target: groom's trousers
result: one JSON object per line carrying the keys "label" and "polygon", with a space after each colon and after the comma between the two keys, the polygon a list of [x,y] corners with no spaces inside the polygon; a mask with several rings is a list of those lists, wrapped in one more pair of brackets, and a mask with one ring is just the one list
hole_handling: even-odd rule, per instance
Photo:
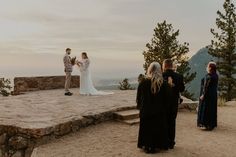
{"label": "groom's trousers", "polygon": [[69,92],[70,85],[71,81],[71,72],[66,72],[65,86],[65,92]]}
{"label": "groom's trousers", "polygon": [[169,132],[168,130],[169,146],[171,147],[175,145],[175,141],[176,129],[176,121],[178,110],[178,98],[176,101],[172,101],[169,113],[168,120]]}

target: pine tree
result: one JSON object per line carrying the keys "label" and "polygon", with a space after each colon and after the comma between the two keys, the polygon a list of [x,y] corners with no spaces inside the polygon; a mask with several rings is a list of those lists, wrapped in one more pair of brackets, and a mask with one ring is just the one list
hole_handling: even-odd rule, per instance
{"label": "pine tree", "polygon": [[119,87],[120,90],[132,90],[135,88],[132,88],[130,84],[128,79],[126,78],[121,82],[119,82],[120,86]]}
{"label": "pine tree", "polygon": [[217,65],[220,76],[219,86],[220,94],[228,101],[232,99],[235,96],[236,78],[234,77],[236,73],[236,13],[236,9],[234,5],[231,0],[225,0],[224,5],[223,3],[224,12],[218,11],[217,12],[218,18],[216,18],[216,24],[219,31],[219,33],[217,32],[213,29],[211,29],[211,33],[213,34],[214,38],[211,42],[211,46],[208,46],[209,52],[212,56],[217,57],[218,59]]}
{"label": "pine tree", "polygon": [[[174,30],[172,24],[167,24],[166,20],[165,22],[160,23],[159,22],[154,30],[153,38],[151,39],[151,43],[146,43],[147,50],[143,52],[145,63],[144,62],[144,67],[145,71],[146,71],[148,67],[152,62],[156,61],[162,64],[165,59],[170,58],[174,61],[176,61],[180,64],[177,69],[177,73],[178,72],[184,76],[184,80],[186,84],[190,82],[195,78],[196,74],[195,72],[193,73],[190,72],[191,68],[189,66],[188,59],[189,59],[186,55],[189,51],[189,45],[186,41],[182,44],[181,45],[177,39],[179,35],[179,30],[175,31]],[[182,94],[185,96],[189,98],[193,98],[193,94],[190,94],[187,90]]]}

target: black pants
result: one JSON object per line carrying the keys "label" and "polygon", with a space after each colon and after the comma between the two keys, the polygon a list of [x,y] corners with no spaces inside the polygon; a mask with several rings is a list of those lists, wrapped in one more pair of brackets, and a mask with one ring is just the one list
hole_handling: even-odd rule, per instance
{"label": "black pants", "polygon": [[171,147],[175,145],[175,141],[176,129],[176,121],[178,109],[178,103],[176,103],[172,106],[174,106],[171,110],[169,114],[168,123],[168,136],[169,146]]}

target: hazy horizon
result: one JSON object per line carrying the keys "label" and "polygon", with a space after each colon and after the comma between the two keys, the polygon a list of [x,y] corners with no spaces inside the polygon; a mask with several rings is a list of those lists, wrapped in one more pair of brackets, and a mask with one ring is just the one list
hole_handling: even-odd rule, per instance
{"label": "hazy horizon", "polygon": [[[13,54],[15,55],[2,54],[0,59],[1,65],[0,69],[1,73],[5,74],[4,77],[9,78],[27,76],[27,77],[36,76],[64,75],[63,55],[54,54],[50,54],[44,53],[46,54],[23,54],[24,58],[21,59],[21,63],[19,67],[15,67],[14,63],[18,62],[18,60],[22,54]],[[108,59],[99,57],[95,57],[91,56],[90,58],[91,62],[90,68],[93,78],[97,80],[103,80],[107,78],[113,79],[129,77],[137,77],[139,73],[143,73],[143,69],[140,65],[140,61],[137,59],[133,59],[133,60],[117,58],[113,59]],[[78,75],[80,74],[78,66],[74,66],[72,75]],[[79,57],[80,56],[72,53],[71,56],[75,56]],[[12,60],[9,63],[8,60]]]}
{"label": "hazy horizon", "polygon": [[[203,47],[209,44],[213,37],[210,32],[210,28],[215,28],[215,20],[217,16],[217,10],[223,10],[223,1],[206,0],[174,0],[170,1],[160,0],[89,0],[85,1],[79,0],[70,0],[66,1],[62,0],[53,1],[45,0],[38,1],[26,0],[7,0],[0,0],[0,19],[1,23],[0,28],[0,77],[28,76],[43,75],[64,75],[62,59],[66,47],[72,48],[72,56],[79,56],[82,51],[87,51],[91,59],[91,70],[94,78],[115,78],[134,77],[143,72],[143,59],[142,52],[146,49],[145,46],[151,40],[154,28],[158,22],[165,20],[169,23],[173,24],[175,30],[180,29],[180,34],[179,38],[180,43],[189,42],[190,53],[187,55],[191,56]],[[79,74],[79,70],[75,68],[73,74]]]}

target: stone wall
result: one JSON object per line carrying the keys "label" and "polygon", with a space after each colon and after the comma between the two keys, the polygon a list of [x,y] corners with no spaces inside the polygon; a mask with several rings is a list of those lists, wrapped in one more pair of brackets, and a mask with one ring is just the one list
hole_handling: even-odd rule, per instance
{"label": "stone wall", "polygon": [[52,126],[45,128],[39,128],[35,129],[31,128],[21,128],[16,126],[12,126],[0,125],[0,157],[30,157],[32,153],[34,148],[44,144],[48,143],[52,140],[56,139],[68,134],[79,131],[82,127],[83,128],[87,127],[91,125],[95,125],[101,123],[105,121],[113,120],[114,116],[114,112],[130,109],[135,107],[121,107],[123,108],[119,108],[105,112],[103,112],[95,114],[88,115],[76,118],[70,121],[64,122],[61,123],[54,126]]}
{"label": "stone wall", "polygon": [[[30,157],[34,149],[40,145],[48,143],[53,140],[61,137],[65,135],[79,131],[80,129],[88,126],[93,125],[106,121],[110,120],[114,120],[115,116],[114,117],[114,112],[137,108],[134,103],[128,106],[124,107],[118,107],[114,109],[100,110],[98,109],[93,112],[89,112],[80,116],[79,115],[70,119],[67,119],[63,121],[59,121],[58,123],[44,127],[40,128],[28,127],[29,128],[10,125],[0,125],[0,157]],[[183,107],[184,109],[196,111],[196,107],[197,103],[190,100],[184,99]]]}
{"label": "stone wall", "polygon": [[115,112],[120,111],[132,109],[136,109],[136,106],[131,106],[127,107],[123,107],[107,111],[108,112],[102,112],[95,114],[91,114],[85,115],[81,117],[75,118],[69,121],[62,122],[54,126],[50,126],[46,128],[36,128],[38,129],[30,128],[21,128],[16,126],[12,126],[0,125],[0,157],[30,157],[34,149],[35,148],[41,145],[48,143],[53,140],[61,137],[78,131],[82,128],[101,123],[105,121],[114,120],[115,116],[114,115]]}
{"label": "stone wall", "polygon": [[[62,89],[64,88],[65,80],[65,76],[43,76],[41,77],[18,77],[14,78],[14,94],[19,94],[23,92],[35,91],[42,90],[58,89]],[[72,76],[71,84],[71,88],[79,88],[80,80],[80,76]]]}

